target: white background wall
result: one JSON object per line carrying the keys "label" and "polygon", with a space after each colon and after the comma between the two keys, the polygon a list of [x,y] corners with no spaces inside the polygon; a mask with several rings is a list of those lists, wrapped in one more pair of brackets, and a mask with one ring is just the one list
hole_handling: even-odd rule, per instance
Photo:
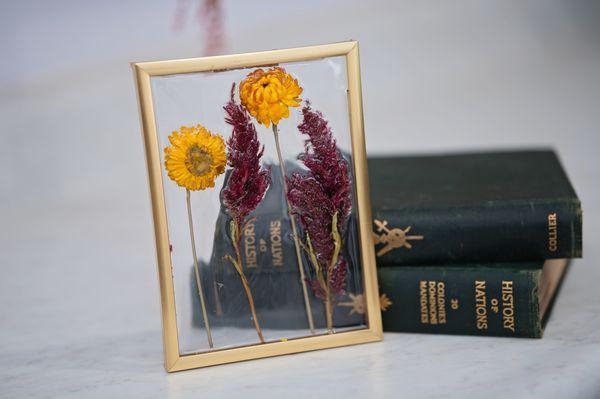
{"label": "white background wall", "polygon": [[[193,15],[180,33],[172,30],[176,1],[123,1],[35,1],[3,2],[0,6],[0,288],[0,356],[4,364],[0,379],[8,398],[23,395],[25,383],[32,383],[30,391],[76,396],[77,389],[103,397],[108,392],[141,392],[150,380],[143,372],[160,370],[161,350],[158,297],[150,206],[136,100],[129,62],[200,56],[203,34]],[[356,39],[360,41],[368,153],[402,153],[542,145],[556,147],[584,205],[584,260],[575,262],[544,343],[557,337],[554,355],[565,360],[561,378],[582,376],[579,366],[598,354],[598,238],[600,231],[599,155],[600,141],[600,4],[592,0],[468,1],[289,1],[225,1],[224,23],[229,53],[252,51]],[[571,387],[545,382],[554,394],[580,392],[580,397],[591,396],[600,389],[597,379]],[[561,337],[570,333],[578,338],[595,336],[596,345],[561,353]],[[184,393],[187,380],[169,376],[156,392]],[[451,382],[458,354],[437,360],[445,382]],[[448,338],[407,337],[409,343],[430,347]],[[405,365],[406,388],[426,382]],[[521,386],[518,381],[505,389],[514,396]],[[467,379],[481,371],[476,367],[463,370]],[[65,376],[75,373],[77,384]],[[533,358],[531,368],[539,366]]]}

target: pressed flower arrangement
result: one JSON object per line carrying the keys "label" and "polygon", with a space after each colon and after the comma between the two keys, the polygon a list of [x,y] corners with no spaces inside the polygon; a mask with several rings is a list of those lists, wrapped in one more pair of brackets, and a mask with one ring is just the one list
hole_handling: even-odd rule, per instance
{"label": "pressed flower arrangement", "polygon": [[370,219],[360,99],[357,43],[346,43],[278,51],[134,65],[141,108],[154,218],[163,316],[165,367],[172,371],[261,357],[381,340],[381,327]]}
{"label": "pressed flower arrangement", "polygon": [[348,266],[341,252],[343,244],[342,236],[345,230],[351,207],[351,185],[348,168],[348,164],[337,147],[336,142],[326,120],[320,112],[312,110],[308,103],[302,110],[304,120],[298,127],[301,133],[307,136],[304,153],[298,157],[309,170],[304,173],[294,173],[289,179],[287,196],[292,208],[292,212],[298,216],[304,230],[306,242],[303,246],[310,258],[313,275],[310,285],[316,297],[324,301],[325,307],[327,328],[329,332],[333,332],[333,308],[336,297],[344,293]]}
{"label": "pressed flower arrangement", "polygon": [[296,222],[289,200],[286,176],[285,163],[282,156],[280,145],[278,124],[282,119],[290,117],[290,107],[298,107],[301,102],[300,96],[303,90],[296,79],[286,72],[283,68],[276,67],[265,71],[260,68],[250,73],[240,84],[240,94],[241,103],[256,120],[268,129],[271,124],[281,176],[281,181],[287,206],[295,249],[296,257],[302,289],[308,325],[311,332],[315,332],[314,322],[306,285],[306,280],[302,258]]}
{"label": "pressed flower arrangement", "polygon": [[256,130],[247,112],[234,101],[234,83],[231,93],[231,99],[224,108],[227,116],[226,121],[232,128],[232,133],[227,143],[228,151],[228,163],[232,170],[222,195],[222,201],[231,218],[229,233],[236,256],[225,254],[226,258],[232,263],[239,275],[247,298],[254,325],[261,343],[265,343],[258,319],[250,286],[244,272],[240,246],[243,233],[248,222],[248,216],[258,205],[263,198],[270,183],[269,170],[261,166],[260,162],[264,149],[259,143]]}
{"label": "pressed flower arrangement", "polygon": [[213,134],[200,124],[193,127],[182,126],[179,131],[175,131],[168,137],[170,145],[165,148],[165,165],[169,177],[179,186],[186,189],[186,202],[188,217],[189,229],[197,290],[200,301],[202,315],[210,348],[214,347],[205,301],[205,297],[200,274],[196,249],[191,202],[191,191],[202,190],[214,187],[216,177],[225,171],[225,146],[221,136]]}

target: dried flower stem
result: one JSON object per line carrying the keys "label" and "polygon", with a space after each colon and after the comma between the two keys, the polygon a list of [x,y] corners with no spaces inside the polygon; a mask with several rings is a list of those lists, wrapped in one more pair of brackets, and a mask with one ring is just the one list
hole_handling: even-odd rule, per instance
{"label": "dried flower stem", "polygon": [[343,244],[341,233],[347,224],[352,205],[351,184],[348,168],[348,164],[337,147],[335,139],[327,121],[319,111],[313,111],[308,102],[302,110],[303,122],[298,126],[299,132],[309,137],[305,140],[305,150],[298,158],[308,170],[304,172],[295,172],[288,180],[288,200],[292,207],[292,211],[298,218],[306,234],[307,245],[303,247],[308,251],[312,266],[311,279],[307,282],[317,298],[324,302],[328,333],[333,333],[333,309],[337,295],[344,294],[347,277],[348,264],[340,252]]}
{"label": "dried flower stem", "polygon": [[227,143],[228,149],[228,164],[232,169],[222,194],[222,201],[228,213],[233,218],[230,222],[230,235],[235,253],[235,258],[229,254],[225,256],[233,265],[238,273],[247,298],[253,322],[261,343],[265,343],[262,332],[259,324],[255,306],[249,283],[244,273],[240,248],[241,238],[246,227],[254,218],[248,218],[262,200],[270,184],[270,170],[261,166],[260,160],[264,150],[258,139],[256,130],[247,111],[240,105],[236,104],[234,99],[235,85],[233,83],[230,95],[230,101],[223,107],[226,114],[225,122],[232,126],[232,133]]}
{"label": "dried flower stem", "polygon": [[328,334],[334,334],[333,323],[333,302],[331,293],[328,293],[325,301],[326,315],[327,330]]}
{"label": "dried flower stem", "polygon": [[191,205],[190,196],[190,190],[186,188],[186,199],[188,214],[188,218],[191,242],[194,264],[195,277],[197,285],[203,318],[207,336],[209,347],[214,348],[211,331],[206,308],[204,295],[202,286],[197,257],[195,243],[193,224]]}
{"label": "dried flower stem", "polygon": [[[318,261],[309,234],[307,233],[306,238],[307,246],[301,245],[310,257],[317,278],[317,282],[320,286],[324,294],[324,300],[326,320],[327,329],[329,334],[334,333],[333,324],[333,308],[335,299],[332,291],[330,279],[324,277],[323,268]],[[334,248],[331,261],[327,266],[327,271],[326,275],[329,276],[333,273],[336,265],[337,265],[342,244],[342,240],[337,227],[338,219],[338,213],[335,212],[332,219],[332,235]]]}
{"label": "dried flower stem", "polygon": [[315,333],[314,322],[307,290],[305,274],[301,256],[300,246],[294,214],[292,212],[292,208],[288,198],[288,189],[286,179],[286,173],[283,159],[281,154],[278,128],[277,124],[272,124],[272,130],[273,130],[279,164],[286,203],[291,225],[297,260],[300,276],[306,312],[310,331],[314,334]]}
{"label": "dried flower stem", "polygon": [[233,219],[230,225],[232,242],[236,256],[236,260],[227,254],[226,257],[234,266],[239,275],[246,294],[252,317],[260,342],[265,343],[264,339],[261,327],[260,327],[257,316],[254,302],[249,283],[243,271],[242,264],[242,260],[240,248],[240,241],[244,227],[238,225]]}
{"label": "dried flower stem", "polygon": [[318,261],[308,233],[307,232],[306,239],[308,247],[304,246],[303,247],[308,254],[315,270],[317,281],[324,293],[324,301],[326,321],[326,327],[329,334],[334,334],[333,325],[333,297],[332,299],[330,284],[323,274],[323,270]]}
{"label": "dried flower stem", "polygon": [[[334,252],[330,263],[328,266],[327,276],[331,276],[338,262],[339,253],[341,249],[342,241],[338,229],[338,214],[336,210],[333,216],[332,221],[332,235],[334,242]],[[333,333],[333,308],[334,298],[332,294],[331,283],[331,278],[326,278],[326,298],[325,302],[327,323],[327,328],[330,334]]]}

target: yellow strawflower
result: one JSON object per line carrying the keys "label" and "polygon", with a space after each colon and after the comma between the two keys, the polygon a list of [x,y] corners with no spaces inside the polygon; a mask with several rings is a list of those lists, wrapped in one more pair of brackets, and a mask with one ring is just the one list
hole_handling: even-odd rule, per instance
{"label": "yellow strawflower", "polygon": [[239,91],[240,95],[241,103],[256,120],[268,128],[271,123],[278,124],[281,119],[289,117],[289,107],[298,107],[301,102],[300,94],[304,91],[299,85],[297,80],[287,73],[283,68],[276,67],[268,70],[258,69],[247,75],[247,77],[241,82]]}
{"label": "yellow strawflower", "polygon": [[179,131],[174,131],[168,138],[171,145],[165,148],[165,165],[169,177],[180,186],[192,191],[214,187],[216,177],[225,171],[226,160],[225,143],[220,135],[212,133],[200,124],[193,127],[182,126]]}

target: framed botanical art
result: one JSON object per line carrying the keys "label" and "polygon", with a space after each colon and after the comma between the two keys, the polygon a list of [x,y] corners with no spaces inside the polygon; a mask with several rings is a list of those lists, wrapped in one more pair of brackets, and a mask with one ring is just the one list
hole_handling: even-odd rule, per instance
{"label": "framed botanical art", "polygon": [[169,61],[134,63],[149,178],[158,260],[166,370],[173,371],[264,357],[382,340],[374,254],[362,116],[358,42],[345,43],[244,54]]}

